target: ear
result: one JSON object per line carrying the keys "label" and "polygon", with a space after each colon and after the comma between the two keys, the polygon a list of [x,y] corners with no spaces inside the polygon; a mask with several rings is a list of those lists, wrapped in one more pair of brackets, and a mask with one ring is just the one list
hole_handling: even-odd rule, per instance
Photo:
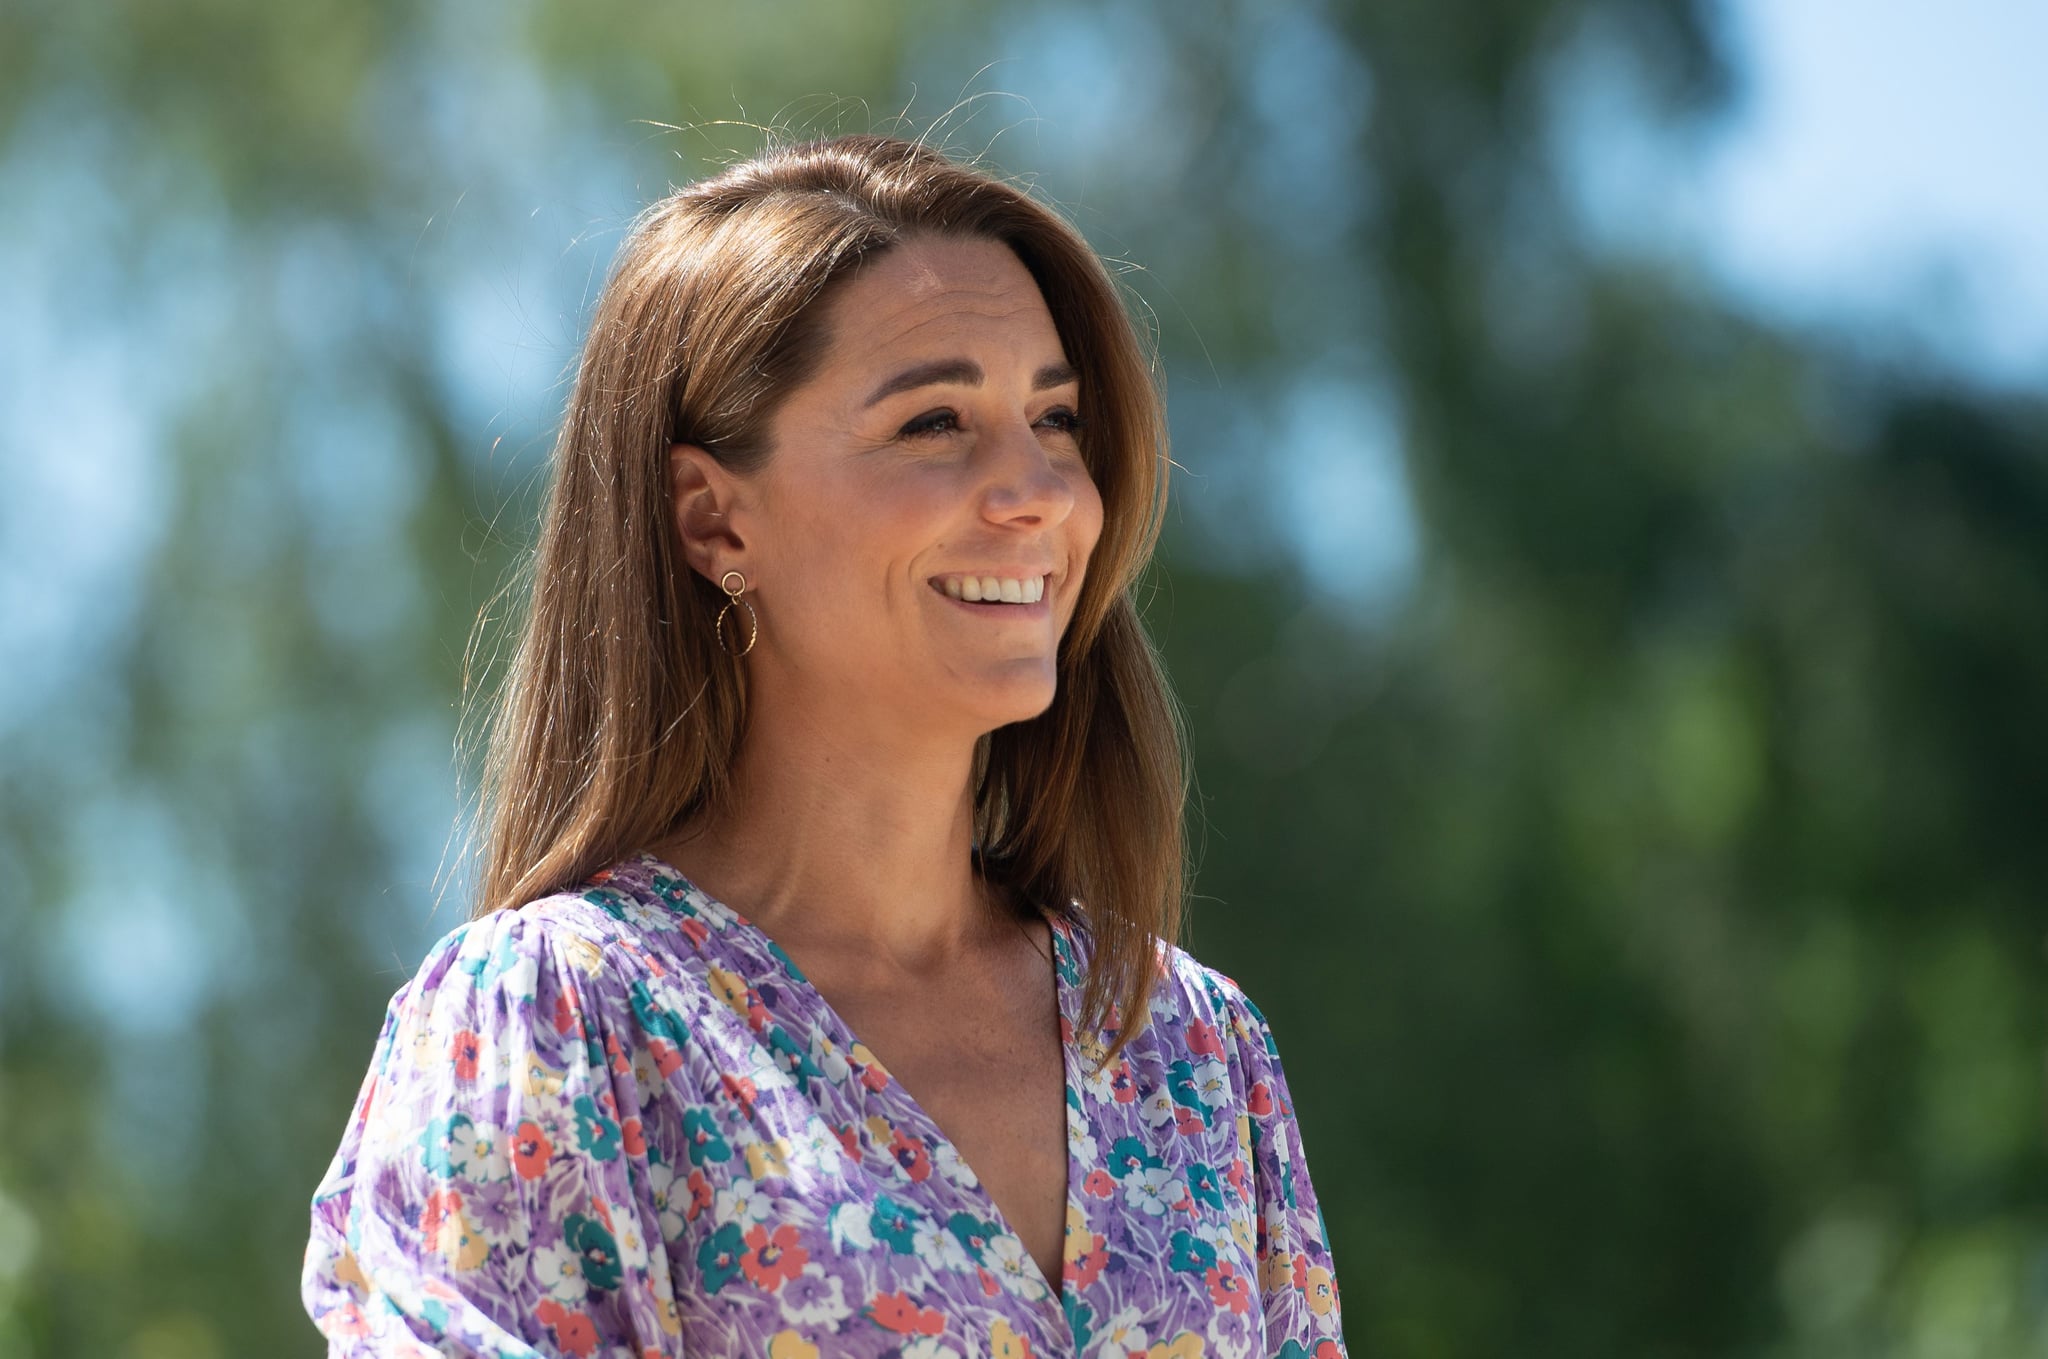
{"label": "ear", "polygon": [[745,483],[701,446],[677,442],[670,447],[669,464],[672,517],[684,557],[692,569],[715,584],[730,570],[739,569],[751,579],[746,540],[740,528],[744,515]]}

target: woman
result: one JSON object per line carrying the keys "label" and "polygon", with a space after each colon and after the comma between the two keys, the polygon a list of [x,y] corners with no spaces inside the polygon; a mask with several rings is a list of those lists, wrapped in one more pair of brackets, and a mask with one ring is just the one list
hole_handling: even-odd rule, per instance
{"label": "woman", "polygon": [[1269,1026],[1236,985],[1178,949],[1183,781],[1175,714],[1130,596],[1157,535],[1167,467],[1163,417],[1144,349],[1100,260],[1068,224],[1024,194],[913,142],[861,135],[778,149],[672,195],[635,222],[594,317],[558,449],[523,641],[500,698],[485,789],[488,827],[478,913],[441,940],[391,1004],[355,1114],[315,1199],[303,1298],[337,1355],[1341,1355],[1339,1312],[1326,1239]]}

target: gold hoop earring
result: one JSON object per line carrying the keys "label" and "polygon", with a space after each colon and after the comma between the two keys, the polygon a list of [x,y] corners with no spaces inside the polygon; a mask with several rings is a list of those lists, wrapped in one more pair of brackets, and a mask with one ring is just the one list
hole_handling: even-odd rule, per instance
{"label": "gold hoop earring", "polygon": [[[721,609],[714,622],[714,630],[721,649],[736,658],[745,656],[753,648],[758,632],[758,620],[752,605],[742,598],[746,587],[745,577],[738,570],[730,570],[721,579],[720,586],[729,597],[728,603]],[[735,653],[727,646],[723,626],[725,616],[736,604],[746,610],[749,629],[745,646]]]}

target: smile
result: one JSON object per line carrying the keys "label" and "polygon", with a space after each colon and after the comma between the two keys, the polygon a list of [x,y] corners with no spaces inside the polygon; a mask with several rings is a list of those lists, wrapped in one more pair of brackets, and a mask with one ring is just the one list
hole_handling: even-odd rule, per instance
{"label": "smile", "polygon": [[1040,602],[1044,597],[1048,577],[1043,575],[1012,577],[989,575],[984,576],[958,574],[934,578],[930,582],[935,590],[955,600],[968,603],[1004,604],[1029,606]]}

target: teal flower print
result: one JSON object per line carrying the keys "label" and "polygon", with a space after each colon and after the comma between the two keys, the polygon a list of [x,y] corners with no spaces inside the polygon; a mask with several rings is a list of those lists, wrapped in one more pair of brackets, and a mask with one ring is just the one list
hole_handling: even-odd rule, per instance
{"label": "teal flower print", "polygon": [[1212,1113],[1204,1101],[1197,1083],[1192,1063],[1188,1059],[1173,1061],[1168,1069],[1168,1087],[1176,1105],[1199,1116],[1203,1127],[1209,1127],[1212,1121]]}
{"label": "teal flower print", "polygon": [[455,1172],[450,1160],[450,1145],[457,1128],[471,1125],[471,1121],[465,1114],[457,1113],[449,1116],[433,1119],[422,1132],[419,1140],[423,1150],[423,1166],[434,1176],[444,1179],[454,1178]]}
{"label": "teal flower print", "polygon": [[728,1282],[741,1273],[741,1261],[748,1252],[738,1223],[726,1223],[701,1243],[697,1252],[697,1262],[708,1292],[715,1294]]}
{"label": "teal flower print", "polygon": [[1074,1353],[1081,1354],[1086,1352],[1093,1337],[1094,1308],[1068,1293],[1062,1299],[1063,1307],[1074,1342]]}
{"label": "teal flower print", "polygon": [[701,1166],[707,1161],[724,1162],[731,1158],[731,1148],[719,1132],[712,1114],[708,1110],[692,1108],[686,1111],[683,1119],[685,1134],[689,1140],[687,1149],[692,1165]]}
{"label": "teal flower print", "polygon": [[970,1213],[962,1211],[953,1213],[946,1224],[948,1228],[966,1249],[971,1259],[980,1264],[990,1241],[1000,1234],[1000,1229],[994,1221],[980,1218]]}
{"label": "teal flower print", "polygon": [[656,1003],[644,981],[636,981],[628,992],[633,1013],[648,1037],[663,1039],[681,1049],[690,1042],[690,1031],[685,1021],[673,1011]]}
{"label": "teal flower print", "polygon": [[778,944],[768,940],[767,949],[781,964],[786,974],[793,980],[800,983],[805,983],[809,980],[789,955]]}
{"label": "teal flower print", "polygon": [[1202,1274],[1216,1263],[1216,1252],[1214,1246],[1181,1228],[1173,1233],[1168,1258],[1169,1267],[1173,1272]]}
{"label": "teal flower print", "polygon": [[1215,1168],[1196,1161],[1186,1168],[1185,1179],[1191,1196],[1198,1201],[1220,1210],[1225,1207],[1220,1178]]}
{"label": "teal flower print", "polygon": [[618,1124],[598,1109],[590,1096],[579,1096],[573,1104],[577,1117],[577,1132],[579,1147],[600,1162],[614,1159],[619,1155],[621,1130]]}
{"label": "teal flower print", "polygon": [[621,1282],[622,1268],[616,1241],[598,1220],[571,1213],[564,1222],[564,1243],[581,1257],[584,1278],[591,1286],[615,1290]]}
{"label": "teal flower print", "polygon": [[1108,1161],[1111,1173],[1120,1180],[1132,1173],[1162,1167],[1164,1162],[1148,1149],[1144,1142],[1133,1136],[1126,1136],[1117,1139],[1112,1146]]}
{"label": "teal flower print", "polygon": [[812,1060],[806,1048],[796,1042],[780,1025],[772,1028],[767,1037],[767,1044],[774,1053],[778,1064],[798,1081],[799,1085],[807,1092],[811,1089],[812,1082],[822,1079],[823,1072]]}
{"label": "teal flower print", "polygon": [[914,1254],[914,1235],[918,1214],[916,1208],[893,1199],[886,1194],[878,1194],[870,1219],[870,1233],[876,1240],[886,1242],[896,1254]]}

